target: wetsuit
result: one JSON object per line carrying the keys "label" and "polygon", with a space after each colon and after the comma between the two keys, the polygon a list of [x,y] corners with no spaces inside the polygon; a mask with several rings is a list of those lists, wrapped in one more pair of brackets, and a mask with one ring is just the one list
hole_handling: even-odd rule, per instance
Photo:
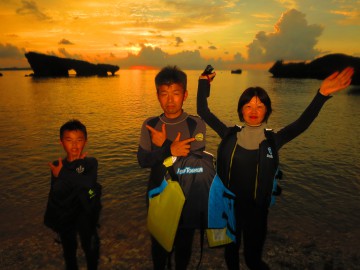
{"label": "wetsuit", "polygon": [[[210,83],[206,80],[199,80],[197,100],[197,109],[198,113],[213,130],[220,136],[222,140],[218,150],[217,163],[217,173],[224,183],[236,196],[235,206],[236,224],[236,243],[228,244],[225,249],[225,259],[229,269],[239,269],[239,250],[241,242],[241,236],[243,236],[244,246],[244,255],[247,266],[251,269],[269,269],[266,263],[262,261],[262,252],[266,237],[268,209],[271,195],[271,185],[269,185],[274,177],[275,171],[274,160],[271,151],[266,154],[266,150],[271,146],[264,134],[265,123],[258,127],[254,127],[246,126],[242,129],[238,127],[228,127],[215,116],[208,108],[207,97],[210,92]],[[285,144],[299,135],[306,130],[317,116],[323,105],[330,97],[323,96],[318,92],[310,104],[298,119],[294,122],[275,133],[273,137],[276,152]]]}
{"label": "wetsuit", "polygon": [[[84,251],[86,258],[88,270],[93,270],[97,269],[99,256],[99,238],[97,233],[98,213],[92,213],[93,207],[89,192],[93,188],[97,179],[97,171],[98,163],[95,158],[86,158],[69,162],[63,158],[63,166],[57,178],[51,175],[51,188],[50,193],[54,201],[60,203],[64,213],[68,216],[63,222],[58,230],[63,249],[63,253],[67,270],[78,270],[76,254],[77,246],[77,234],[79,234],[81,245]],[[57,166],[58,160],[52,163]]]}
{"label": "wetsuit", "polygon": [[[163,163],[165,159],[171,156],[170,146],[180,131],[181,135],[180,140],[184,140],[202,134],[203,140],[191,142],[191,146],[190,151],[205,150],[205,137],[206,127],[204,122],[199,117],[188,115],[187,113],[183,112],[180,116],[174,119],[170,119],[162,115],[159,117],[152,117],[145,120],[142,126],[139,146],[137,156],[140,166],[144,168],[151,168],[148,184],[148,190],[153,188],[159,185],[163,179],[165,173]],[[191,257],[193,237],[194,237],[194,229],[179,228],[176,235],[174,243],[175,259],[175,266],[177,270],[186,269]],[[156,270],[165,269],[166,264],[169,254],[152,236],[152,254],[154,269]],[[167,138],[161,147],[158,147],[153,144],[152,145],[150,133],[145,127],[147,124],[160,131],[163,123],[167,124],[166,125]],[[196,122],[195,129],[191,135],[187,118],[191,118],[191,120]]]}

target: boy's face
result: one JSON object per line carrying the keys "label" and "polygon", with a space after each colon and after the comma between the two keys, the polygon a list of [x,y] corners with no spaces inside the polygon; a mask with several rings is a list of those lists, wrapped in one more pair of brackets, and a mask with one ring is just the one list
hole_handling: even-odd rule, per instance
{"label": "boy's face", "polygon": [[188,92],[184,90],[182,86],[179,84],[172,84],[170,85],[161,85],[158,89],[158,99],[166,117],[169,118],[175,118],[181,115],[182,113],[182,109],[183,103],[186,99],[188,94]]}
{"label": "boy's face", "polygon": [[63,138],[61,140],[61,144],[63,147],[67,154],[67,160],[72,161],[80,158],[87,141],[83,132],[79,130],[65,130],[63,134]]}

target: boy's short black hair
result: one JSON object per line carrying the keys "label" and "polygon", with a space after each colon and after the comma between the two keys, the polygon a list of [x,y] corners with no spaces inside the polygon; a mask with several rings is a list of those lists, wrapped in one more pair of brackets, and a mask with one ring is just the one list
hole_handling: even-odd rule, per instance
{"label": "boy's short black hair", "polygon": [[87,138],[87,133],[86,126],[80,122],[80,121],[76,119],[71,119],[73,120],[70,120],[61,126],[60,131],[60,138],[62,141],[65,130],[66,131],[78,131],[76,130],[82,131],[85,137],[86,140]]}
{"label": "boy's short black hair", "polygon": [[165,85],[180,84],[183,88],[185,92],[187,88],[187,75],[180,69],[176,66],[166,66],[156,75],[155,79],[155,83],[157,91],[158,93],[160,85]]}
{"label": "boy's short black hair", "polygon": [[245,90],[242,94],[239,99],[238,106],[238,112],[239,118],[241,122],[244,122],[243,114],[242,113],[242,109],[245,104],[249,103],[251,99],[255,96],[259,98],[261,102],[265,105],[266,109],[266,113],[263,122],[267,122],[267,121],[269,117],[272,112],[271,100],[269,96],[265,90],[263,88],[259,87],[250,87]]}

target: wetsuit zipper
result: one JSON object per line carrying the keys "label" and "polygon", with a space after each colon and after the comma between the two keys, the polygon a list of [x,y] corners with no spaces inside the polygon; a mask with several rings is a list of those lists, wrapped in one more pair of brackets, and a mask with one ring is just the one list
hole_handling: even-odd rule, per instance
{"label": "wetsuit zipper", "polygon": [[259,161],[257,164],[256,171],[255,187],[254,194],[254,198],[256,201],[257,196],[258,180],[259,165]]}
{"label": "wetsuit zipper", "polygon": [[231,171],[233,160],[233,159],[235,152],[237,144],[237,140],[236,140],[231,156],[229,168],[228,182],[227,186],[228,186],[229,189],[230,187],[230,181]]}

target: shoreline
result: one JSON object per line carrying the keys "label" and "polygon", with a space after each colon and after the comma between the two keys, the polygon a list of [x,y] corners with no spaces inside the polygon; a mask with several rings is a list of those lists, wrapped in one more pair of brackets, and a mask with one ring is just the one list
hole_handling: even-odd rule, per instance
{"label": "shoreline", "polygon": [[[265,245],[263,256],[264,261],[268,263],[271,269],[344,269],[348,270],[359,269],[360,259],[358,248],[350,246],[346,248],[336,245],[347,239],[339,239],[337,243],[331,243],[327,246],[320,246],[314,237],[309,234],[305,235],[291,235],[273,228],[269,228],[268,235]],[[110,224],[103,225],[99,230],[101,245],[99,269],[135,269],[153,269],[150,254],[150,238],[144,222],[138,222],[136,218],[125,223],[116,225],[113,219]],[[18,269],[63,269],[62,246],[54,242],[55,233],[43,226],[39,226],[37,231],[34,235],[24,238],[8,239],[2,243],[0,250],[0,265],[3,270]],[[226,269],[225,262],[223,258],[223,248],[209,248],[205,236],[201,269]],[[195,235],[192,258],[188,269],[195,269],[200,259],[200,234],[197,230]],[[82,250],[78,247],[78,258],[80,269],[85,269],[85,262]],[[241,268],[246,269],[243,257],[240,256]]]}

